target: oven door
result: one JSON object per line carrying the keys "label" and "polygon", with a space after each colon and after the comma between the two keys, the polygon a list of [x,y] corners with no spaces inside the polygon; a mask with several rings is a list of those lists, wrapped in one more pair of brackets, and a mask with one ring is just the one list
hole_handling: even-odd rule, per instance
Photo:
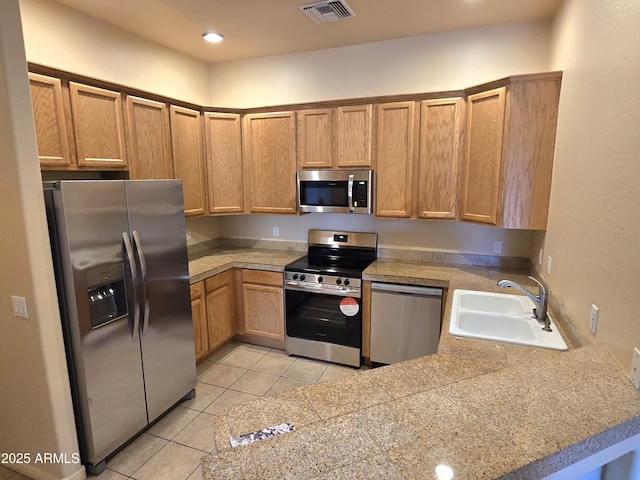
{"label": "oven door", "polygon": [[361,299],[349,296],[285,289],[286,309],[286,331],[288,337],[321,342],[360,349],[362,340],[362,316]]}

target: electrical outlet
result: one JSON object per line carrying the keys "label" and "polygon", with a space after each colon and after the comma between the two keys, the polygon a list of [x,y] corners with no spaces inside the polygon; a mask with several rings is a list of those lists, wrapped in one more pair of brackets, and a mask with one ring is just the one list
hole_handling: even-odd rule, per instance
{"label": "electrical outlet", "polygon": [[547,269],[547,275],[550,276],[551,274],[551,268],[552,260],[551,256],[548,256],[547,259],[547,266],[546,271]]}
{"label": "electrical outlet", "polygon": [[186,230],[186,238],[187,240],[191,240],[192,236],[191,238],[191,230]]}
{"label": "electrical outlet", "polygon": [[640,390],[640,350],[636,347],[633,354],[631,367],[629,375],[630,380],[636,388]]}
{"label": "electrical outlet", "polygon": [[539,249],[538,260],[538,264],[541,265],[542,265],[543,259],[543,249]]}
{"label": "electrical outlet", "polygon": [[11,296],[13,307],[14,314],[16,317],[29,318],[27,308],[26,301],[25,297]]}
{"label": "electrical outlet", "polygon": [[494,254],[501,254],[502,252],[502,241],[494,241],[494,245],[493,250]]}
{"label": "electrical outlet", "polygon": [[274,237],[278,237],[279,235],[279,227],[277,226],[273,226],[273,235]]}
{"label": "electrical outlet", "polygon": [[599,314],[599,310],[597,306],[593,303],[591,307],[590,318],[590,328],[591,332],[595,335],[597,331],[597,327]]}

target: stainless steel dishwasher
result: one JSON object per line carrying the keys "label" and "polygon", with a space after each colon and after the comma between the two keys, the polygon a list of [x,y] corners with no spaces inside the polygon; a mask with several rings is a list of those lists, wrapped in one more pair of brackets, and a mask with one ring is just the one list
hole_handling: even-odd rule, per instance
{"label": "stainless steel dishwasher", "polygon": [[436,353],[439,341],[441,326],[442,288],[372,282],[371,311],[371,345],[370,360],[375,363],[391,364]]}

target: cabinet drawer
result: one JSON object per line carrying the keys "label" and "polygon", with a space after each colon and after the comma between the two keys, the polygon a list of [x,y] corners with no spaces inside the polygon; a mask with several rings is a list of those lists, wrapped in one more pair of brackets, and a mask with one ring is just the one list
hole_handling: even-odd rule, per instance
{"label": "cabinet drawer", "polygon": [[281,288],[283,285],[283,274],[280,272],[276,272],[256,270],[248,270],[244,269],[242,273],[242,279],[243,283],[252,283],[264,285],[280,286]]}
{"label": "cabinet drawer", "polygon": [[224,272],[208,278],[205,281],[205,292],[209,293],[225,285],[229,284],[230,280],[231,270],[229,270]]}
{"label": "cabinet drawer", "polygon": [[202,297],[204,292],[204,287],[203,283],[205,283],[201,281],[190,285],[190,296],[191,300],[193,300]]}

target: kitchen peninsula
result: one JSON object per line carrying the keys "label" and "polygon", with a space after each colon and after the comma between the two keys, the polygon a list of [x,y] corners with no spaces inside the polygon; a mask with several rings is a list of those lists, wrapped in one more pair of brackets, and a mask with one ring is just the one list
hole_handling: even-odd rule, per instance
{"label": "kitchen peninsula", "polygon": [[[448,288],[438,354],[358,373],[348,377],[305,387],[230,407],[216,418],[215,437],[218,452],[204,458],[203,478],[435,478],[436,465],[449,465],[456,478],[543,478],[640,432],[640,393],[629,383],[626,374],[603,344],[588,344],[563,316],[559,304],[551,304],[551,313],[562,330],[571,350],[561,352],[472,339],[455,338],[447,333],[452,293],[455,288],[497,291],[496,281],[506,277],[526,284],[526,271],[500,267],[446,266],[378,258],[363,274],[364,280],[433,285]],[[289,258],[303,253],[293,252],[254,252],[244,249],[226,249],[221,257],[204,255],[190,263],[192,281],[239,265],[281,271]],[[287,422],[293,423],[295,431],[232,449],[228,439]]]}

